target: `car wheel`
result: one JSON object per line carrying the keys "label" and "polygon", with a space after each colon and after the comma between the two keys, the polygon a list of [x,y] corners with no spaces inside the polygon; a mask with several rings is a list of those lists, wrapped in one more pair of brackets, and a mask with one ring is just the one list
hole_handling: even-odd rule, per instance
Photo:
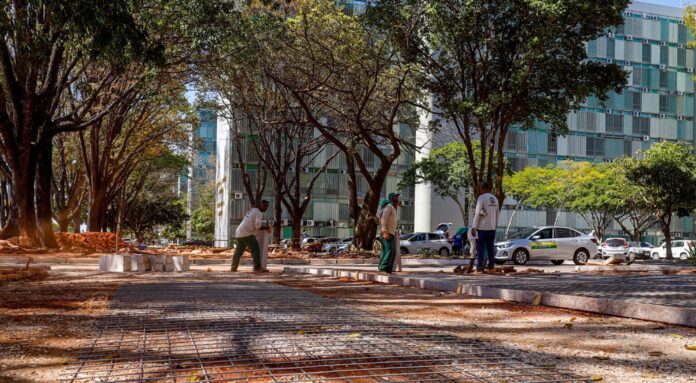
{"label": "car wheel", "polygon": [[680,255],[680,259],[682,260],[686,260],[688,259],[688,255],[685,253],[681,253]]}
{"label": "car wheel", "polygon": [[627,257],[627,261],[630,263],[628,264],[635,262],[636,258],[636,254],[633,252],[629,252],[628,256]]}
{"label": "car wheel", "polygon": [[585,251],[584,249],[580,249],[575,252],[575,253],[573,257],[573,262],[577,265],[582,265],[586,264],[590,257],[589,258],[589,254],[586,249]]}
{"label": "car wheel", "polygon": [[651,257],[654,260],[658,260],[660,259],[659,254],[660,253],[654,252]]}
{"label": "car wheel", "polygon": [[551,263],[557,266],[562,265],[564,262],[564,260],[552,260]]}
{"label": "car wheel", "polygon": [[401,246],[400,251],[402,255],[409,254],[409,252],[407,248],[406,247],[402,247]]}
{"label": "car wheel", "polygon": [[526,264],[529,259],[529,255],[525,249],[516,249],[512,256],[513,263],[517,265],[522,265]]}
{"label": "car wheel", "polygon": [[448,248],[444,247],[439,249],[438,254],[441,256],[449,256],[450,252]]}

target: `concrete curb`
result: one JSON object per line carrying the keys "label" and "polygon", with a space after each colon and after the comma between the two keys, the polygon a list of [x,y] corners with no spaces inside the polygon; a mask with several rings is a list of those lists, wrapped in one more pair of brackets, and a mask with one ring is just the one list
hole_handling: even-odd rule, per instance
{"label": "concrete curb", "polygon": [[488,298],[530,304],[538,294],[541,298],[540,305],[625,317],[692,327],[696,327],[696,310],[692,309],[612,299],[606,299],[563,294],[543,293],[527,290],[493,287],[449,280],[441,280],[430,278],[380,274],[373,272],[303,267],[285,267],[282,272],[290,274],[304,274],[333,277],[345,277],[361,281],[367,281],[440,291],[444,291],[471,295],[483,298]]}

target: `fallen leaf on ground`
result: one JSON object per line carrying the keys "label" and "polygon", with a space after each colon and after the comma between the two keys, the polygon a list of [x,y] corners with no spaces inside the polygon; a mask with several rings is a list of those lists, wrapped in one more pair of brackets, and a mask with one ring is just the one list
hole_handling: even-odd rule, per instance
{"label": "fallen leaf on ground", "polygon": [[569,329],[570,329],[574,326],[573,325],[572,323],[565,323],[564,326],[564,328]]}
{"label": "fallen leaf on ground", "polygon": [[659,351],[653,351],[649,352],[649,355],[652,356],[664,356],[665,354],[663,352]]}
{"label": "fallen leaf on ground", "polygon": [[685,347],[687,350],[696,351],[696,345],[686,345]]}
{"label": "fallen leaf on ground", "polygon": [[361,337],[361,334],[359,333],[353,333],[347,336],[350,338],[356,338]]}
{"label": "fallen leaf on ground", "polygon": [[673,338],[680,339],[684,339],[684,336],[679,334],[673,333],[671,334],[670,334]]}
{"label": "fallen leaf on ground", "polygon": [[597,374],[593,375],[590,378],[591,381],[602,381],[603,379],[603,377],[599,375],[595,375]]}
{"label": "fallen leaf on ground", "polygon": [[571,317],[570,320],[572,322],[577,320],[577,318],[575,317]]}
{"label": "fallen leaf on ground", "polygon": [[300,335],[304,335],[305,333],[305,331],[303,330],[299,330],[295,332],[295,334]]}
{"label": "fallen leaf on ground", "polygon": [[541,365],[541,367],[547,369],[551,369],[556,368],[556,365],[554,364],[545,364]]}
{"label": "fallen leaf on ground", "polygon": [[195,382],[199,380],[200,376],[196,374],[189,376],[187,380],[189,382]]}
{"label": "fallen leaf on ground", "polygon": [[649,379],[657,379],[661,377],[660,375],[656,374],[642,374],[640,375],[642,378]]}
{"label": "fallen leaf on ground", "polygon": [[609,356],[601,355],[597,355],[599,356],[594,356],[591,358],[598,360],[609,360],[610,358]]}

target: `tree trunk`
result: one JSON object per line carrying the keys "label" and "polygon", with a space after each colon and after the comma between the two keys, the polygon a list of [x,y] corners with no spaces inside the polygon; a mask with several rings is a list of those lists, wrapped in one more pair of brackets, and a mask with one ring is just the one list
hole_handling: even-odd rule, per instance
{"label": "tree trunk", "polygon": [[39,232],[40,239],[44,247],[49,248],[59,248],[58,244],[55,238],[52,222],[52,196],[51,192],[52,172],[52,156],[53,148],[51,139],[42,145],[42,150],[39,157],[38,170],[38,177],[36,180],[36,203],[37,225]]}
{"label": "tree trunk", "polygon": [[376,234],[379,222],[375,215],[379,204],[379,192],[381,189],[381,185],[379,189],[373,188],[368,192],[364,199],[358,222],[355,229],[354,242],[355,246],[359,249],[370,251],[373,249],[373,244]]}
{"label": "tree trunk", "polygon": [[281,239],[282,221],[282,196],[279,184],[277,182],[274,188],[275,193],[274,200],[274,217],[273,234],[273,238],[272,242],[275,244],[280,244]]}
{"label": "tree trunk", "polygon": [[56,212],[56,216],[55,218],[58,224],[60,233],[61,232],[68,232],[70,223],[70,219],[68,216],[67,212],[63,211],[58,211]]}
{"label": "tree trunk", "polygon": [[355,160],[351,153],[345,153],[347,169],[348,192],[349,202],[349,211],[350,217],[352,221],[353,226],[357,226],[358,219],[360,214],[360,206],[358,206],[357,197],[357,184],[355,164]]}
{"label": "tree trunk", "polygon": [[93,189],[90,189],[89,208],[87,225],[90,232],[99,232],[104,230],[107,210],[108,210],[108,202],[106,196],[106,192],[102,189],[97,187]]}
{"label": "tree trunk", "polygon": [[671,218],[671,212],[665,214],[660,217],[660,223],[663,234],[665,237],[666,259],[671,260],[673,259],[671,243],[671,234],[670,230]]}
{"label": "tree trunk", "polygon": [[81,222],[79,210],[78,211],[72,218],[72,225],[73,233],[80,233],[80,228]]}
{"label": "tree trunk", "polygon": [[35,193],[34,184],[36,173],[36,167],[30,165],[29,169],[16,174],[16,188],[14,194],[16,200],[18,211],[19,236],[27,237],[33,240],[37,240],[37,230],[35,202]]}
{"label": "tree trunk", "polygon": [[292,214],[292,218],[291,223],[292,229],[291,246],[292,250],[298,251],[301,250],[301,240],[302,220],[302,216],[299,214]]}
{"label": "tree trunk", "polygon": [[17,209],[10,209],[4,225],[0,231],[0,239],[4,239],[3,240],[19,236],[19,229],[17,213]]}

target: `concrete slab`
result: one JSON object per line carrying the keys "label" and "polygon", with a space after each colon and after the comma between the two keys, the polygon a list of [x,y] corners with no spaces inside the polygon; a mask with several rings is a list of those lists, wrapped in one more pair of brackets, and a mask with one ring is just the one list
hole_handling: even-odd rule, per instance
{"label": "concrete slab", "polygon": [[190,263],[188,257],[189,256],[184,255],[182,256],[173,256],[171,257],[173,262],[174,271],[181,272],[190,270]]}
{"label": "concrete slab", "polygon": [[130,255],[120,254],[109,254],[105,255],[101,255],[99,259],[99,270],[103,272],[125,272],[131,270],[132,261]]}
{"label": "concrete slab", "polygon": [[696,275],[656,275],[610,276],[565,273],[516,276],[474,275],[461,276],[448,273],[434,274],[425,273],[399,274],[382,274],[371,271],[313,267],[284,267],[283,272],[335,277],[347,277],[351,279],[416,287],[430,290],[462,293],[485,298],[491,298],[530,304],[539,296],[541,305],[592,312],[687,326],[696,327]]}

